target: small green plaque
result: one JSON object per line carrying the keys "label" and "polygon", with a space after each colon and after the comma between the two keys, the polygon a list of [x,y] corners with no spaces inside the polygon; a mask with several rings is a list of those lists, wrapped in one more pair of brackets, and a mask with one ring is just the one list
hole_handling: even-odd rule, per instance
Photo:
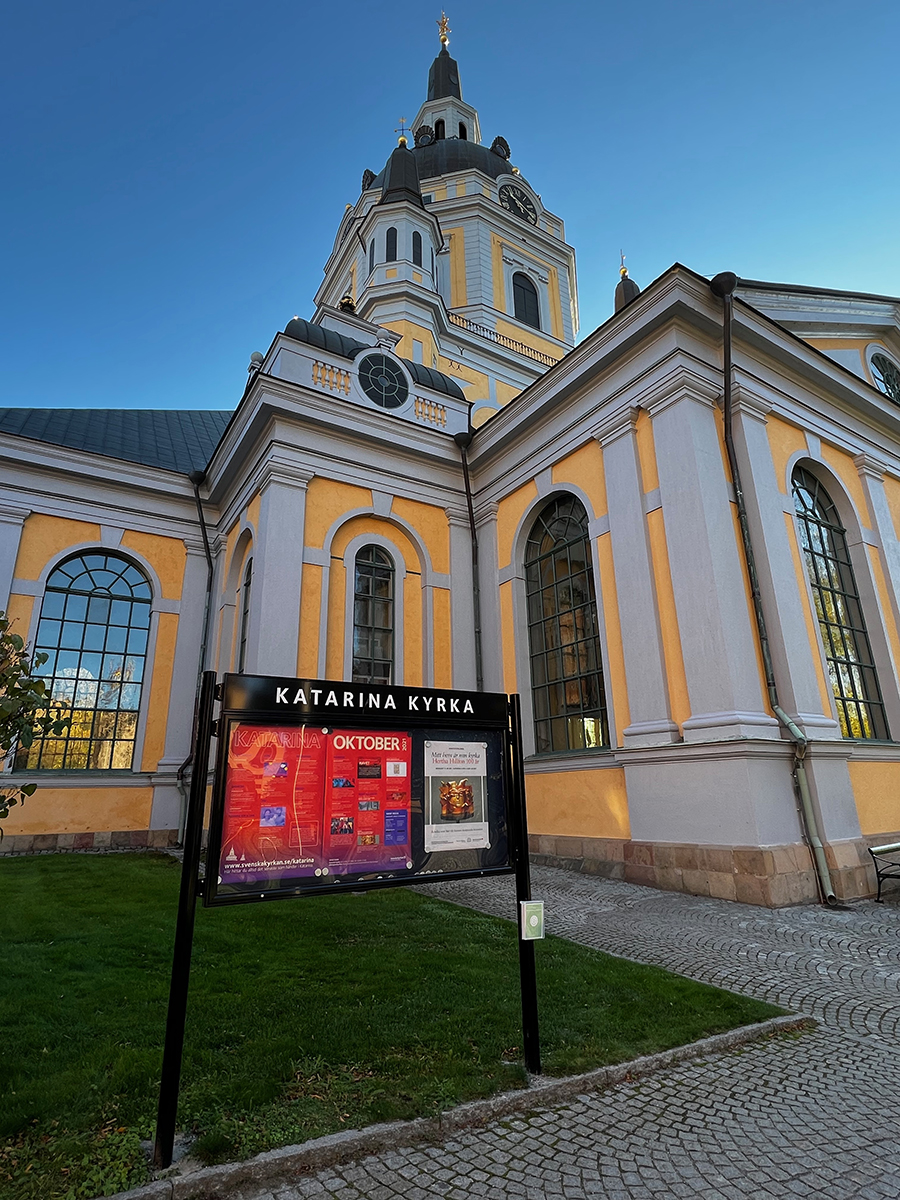
{"label": "small green plaque", "polygon": [[520,901],[520,916],[521,936],[522,940],[536,940],[544,938],[544,902],[538,900]]}

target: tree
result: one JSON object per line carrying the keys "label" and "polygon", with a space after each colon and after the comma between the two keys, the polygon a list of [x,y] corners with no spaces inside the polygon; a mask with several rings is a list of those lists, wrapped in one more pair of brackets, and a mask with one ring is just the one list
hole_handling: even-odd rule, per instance
{"label": "tree", "polygon": [[[12,621],[0,610],[0,768],[17,748],[29,749],[36,737],[62,734],[72,718],[63,716],[52,706],[46,682],[35,674],[36,670],[48,660],[48,655],[39,653],[29,658],[23,638],[10,631]],[[13,807],[35,792],[36,784],[5,783],[0,775],[0,819],[6,818]]]}

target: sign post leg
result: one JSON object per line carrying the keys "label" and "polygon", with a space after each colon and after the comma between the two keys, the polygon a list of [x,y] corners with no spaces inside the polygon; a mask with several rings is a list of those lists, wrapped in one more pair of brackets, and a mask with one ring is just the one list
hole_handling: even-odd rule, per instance
{"label": "sign post leg", "polygon": [[184,855],[176,927],[169,1001],[166,1028],[153,1161],[158,1170],[171,1165],[173,1153],[196,904],[208,765],[217,673],[208,670],[203,674],[194,733],[194,756],[184,840]]}
{"label": "sign post leg", "polygon": [[511,695],[510,700],[512,803],[510,807],[512,840],[515,859],[515,870],[517,901],[517,922],[522,1012],[524,1058],[526,1069],[533,1074],[541,1074],[540,1043],[534,941],[522,939],[522,902],[531,899],[531,883],[524,780],[524,757],[522,743],[521,710],[519,695]]}

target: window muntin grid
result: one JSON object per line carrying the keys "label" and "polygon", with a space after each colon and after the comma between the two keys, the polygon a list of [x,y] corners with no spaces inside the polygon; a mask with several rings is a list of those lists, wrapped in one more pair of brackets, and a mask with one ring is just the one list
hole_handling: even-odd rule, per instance
{"label": "window muntin grid", "polygon": [[243,672],[246,664],[246,653],[249,628],[250,608],[252,584],[253,561],[252,556],[248,561],[245,570],[242,591],[241,620],[238,659],[237,669],[239,673]]}
{"label": "window muntin grid", "polygon": [[49,656],[36,672],[46,680],[54,705],[72,720],[63,736],[36,739],[30,748],[16,753],[15,770],[131,770],[142,694],[151,610],[151,588],[144,574],[128,561],[113,554],[87,552],[66,560],[51,573],[46,586],[34,649]]}
{"label": "window muntin grid", "polygon": [[900,370],[893,361],[881,354],[874,354],[869,362],[877,387],[893,401],[900,404]]}
{"label": "window muntin grid", "polygon": [[581,503],[574,497],[559,497],[546,506],[538,516],[526,545],[525,567],[533,709],[535,726],[536,752],[545,753],[598,748],[609,745],[609,738],[587,515]]}
{"label": "window muntin grid", "polygon": [[513,288],[514,314],[517,319],[537,329],[541,328],[538,296],[535,286],[527,276],[520,272],[516,272],[512,277]]}
{"label": "window muntin grid", "polygon": [[357,552],[355,564],[352,682],[389,684],[393,682],[394,640],[394,586],[395,572],[393,562],[387,553],[375,545],[366,545]]}
{"label": "window muntin grid", "polygon": [[833,503],[819,480],[799,466],[793,473],[793,495],[803,551],[842,733],[846,738],[889,740],[889,734],[881,693],[843,526]]}

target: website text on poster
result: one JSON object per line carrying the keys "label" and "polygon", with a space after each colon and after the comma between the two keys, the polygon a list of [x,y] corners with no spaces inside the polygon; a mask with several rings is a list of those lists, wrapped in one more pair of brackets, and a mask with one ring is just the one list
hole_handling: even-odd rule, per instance
{"label": "website text on poster", "polygon": [[408,732],[234,723],[230,730],[219,871],[221,885],[274,884],[286,878],[321,877],[411,869],[410,814],[411,737]]}

